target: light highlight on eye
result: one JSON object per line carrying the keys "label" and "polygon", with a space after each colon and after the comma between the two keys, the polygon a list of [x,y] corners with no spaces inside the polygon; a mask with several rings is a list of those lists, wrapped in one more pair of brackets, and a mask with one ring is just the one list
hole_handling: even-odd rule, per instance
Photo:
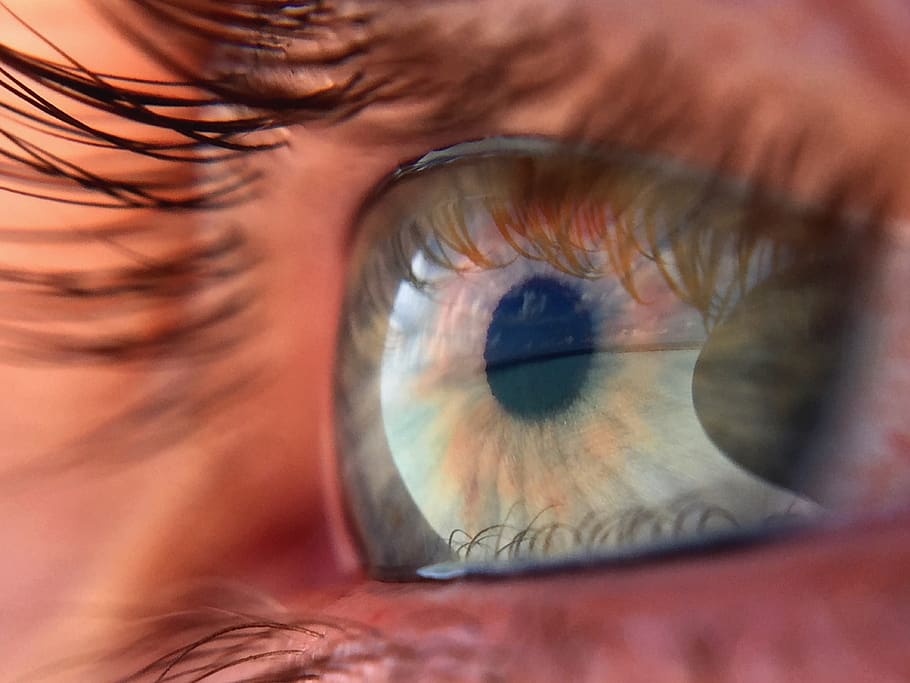
{"label": "light highlight on eye", "polygon": [[[372,568],[380,575],[400,575],[436,563],[501,563],[623,555],[819,513],[820,508],[798,492],[805,469],[802,457],[826,416],[849,326],[830,274],[851,275],[851,231],[827,221],[822,227],[813,212],[765,200],[734,184],[648,159],[535,143],[528,150],[458,156],[458,149],[400,173],[363,215],[361,240],[351,276],[338,365],[338,429],[350,509]],[[777,309],[773,294],[791,290],[792,296]],[[774,370],[775,382],[762,382],[756,373]],[[778,340],[787,341],[783,355],[768,350]],[[770,303],[751,305],[769,291]]]}

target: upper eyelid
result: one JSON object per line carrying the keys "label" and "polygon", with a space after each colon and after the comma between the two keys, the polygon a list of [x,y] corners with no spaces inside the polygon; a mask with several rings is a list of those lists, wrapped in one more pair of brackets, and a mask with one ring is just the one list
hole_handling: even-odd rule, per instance
{"label": "upper eyelid", "polygon": [[[535,40],[521,34],[507,35],[493,47],[480,30],[476,46],[464,48],[471,37],[457,21],[446,24],[445,9],[423,7],[404,16],[392,3],[341,35],[350,37],[344,60],[322,59],[317,48],[293,58],[264,57],[251,50],[230,48],[208,68],[244,71],[237,95],[255,102],[257,88],[293,121],[313,118],[342,119],[359,112],[364,118],[362,143],[399,141],[405,146],[424,150],[487,135],[546,135],[563,139],[624,146],[646,152],[660,151],[711,169],[716,167],[816,199],[846,176],[880,170],[851,201],[859,207],[880,204],[884,195],[900,194],[904,177],[910,177],[910,131],[883,94],[879,101],[870,96],[867,110],[884,112],[878,120],[866,112],[866,129],[859,131],[845,115],[847,100],[811,83],[819,73],[772,59],[761,70],[741,79],[749,85],[719,90],[716,83],[737,72],[736,59],[719,69],[698,62],[711,50],[693,50],[668,30],[630,28],[616,50],[591,53],[589,45],[573,48],[592,38],[577,23],[584,13],[571,10],[541,19],[538,28],[523,26]],[[293,98],[313,93],[317,83],[335,83],[319,112],[306,102],[295,112]],[[552,58],[574,48],[579,60]],[[294,43],[292,33],[271,36],[277,42]],[[857,74],[836,72],[836,76],[857,84]],[[561,111],[556,115],[534,109],[540,104]],[[408,105],[400,116],[394,112],[397,104]],[[496,87],[477,87],[493,81]],[[722,79],[714,71],[726,72]]]}
{"label": "upper eyelid", "polygon": [[[261,120],[289,124],[317,119],[339,120],[358,112],[380,110],[379,123],[367,116],[370,138],[380,142],[397,140],[423,149],[490,134],[541,134],[604,144],[620,144],[644,151],[666,151],[711,168],[717,166],[739,173],[763,164],[764,181],[779,182],[780,176],[795,176],[793,151],[800,145],[800,154],[830,164],[833,156],[847,165],[886,169],[890,180],[886,189],[879,178],[869,182],[860,203],[875,203],[910,174],[906,127],[881,132],[876,148],[851,149],[833,130],[819,132],[827,109],[796,98],[792,113],[769,127],[761,120],[766,102],[763,94],[729,103],[711,93],[696,59],[666,31],[630,29],[615,52],[588,54],[584,69],[576,69],[576,62],[551,58],[591,39],[591,34],[582,34],[580,3],[540,19],[539,24],[494,45],[481,30],[477,54],[462,45],[470,22],[448,22],[446,7],[465,8],[460,2],[403,13],[394,3],[379,10],[370,3],[355,3],[350,15],[320,17],[321,34],[312,37],[306,15],[295,25],[249,24],[248,11],[238,12],[238,22],[247,21],[247,48],[227,48],[228,61],[214,59],[221,49],[212,42],[226,36],[211,35],[196,46],[197,65],[183,74],[199,78],[195,83],[232,103],[258,105]],[[263,57],[261,44],[292,45],[296,29],[314,48],[292,57]],[[541,101],[565,107],[546,131],[534,122],[534,111],[523,111]],[[397,103],[418,104],[416,112],[396,118],[380,112]],[[244,80],[224,83],[225,64],[231,69],[243,64]],[[146,45],[165,60],[177,58],[156,45],[154,34]],[[495,75],[499,77],[495,88],[471,88]],[[189,2],[181,11],[188,16],[206,11]],[[126,19],[119,26],[125,30],[142,27]],[[280,14],[283,10],[263,8],[263,15]],[[457,48],[472,59],[459,60]],[[575,54],[584,56],[589,44]]]}

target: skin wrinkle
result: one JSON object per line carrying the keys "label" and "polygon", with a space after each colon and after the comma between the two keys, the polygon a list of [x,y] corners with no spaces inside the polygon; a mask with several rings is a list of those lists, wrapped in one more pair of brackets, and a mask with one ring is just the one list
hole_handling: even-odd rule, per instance
{"label": "skin wrinkle", "polygon": [[[343,253],[337,234],[311,234],[316,226],[345,226],[358,199],[395,163],[425,151],[422,140],[400,149],[355,145],[369,127],[317,135],[295,130],[294,148],[309,150],[305,161],[284,150],[269,158],[268,165],[298,168],[272,183],[268,199],[308,207],[317,220],[301,219],[297,208],[273,217],[264,252],[275,260],[265,293],[272,297],[270,325],[284,319],[269,350],[288,372],[285,381],[267,388],[261,403],[294,407],[266,421],[271,433],[248,447],[269,455],[269,464],[243,462],[244,447],[230,463],[216,461],[209,443],[200,442],[149,473],[167,482],[167,496],[136,476],[130,490],[138,511],[103,555],[95,576],[84,581],[89,595],[145,595],[151,587],[187,576],[234,574],[257,585],[270,585],[291,609],[366,622],[394,640],[426,651],[463,637],[495,676],[534,680],[559,679],[568,671],[597,680],[609,675],[619,680],[906,680],[899,627],[907,621],[906,522],[900,518],[843,532],[839,539],[809,539],[726,557],[645,567],[639,572],[562,576],[506,583],[399,587],[353,582],[349,592],[298,593],[301,583],[317,584],[315,565],[331,565],[329,535],[321,496],[313,490],[318,477],[293,475],[294,470],[313,471],[318,457],[299,453],[299,444],[325,444],[326,408],[312,407],[324,426],[299,425],[299,385],[324,398],[329,390],[326,372],[331,356],[331,330],[312,330],[310,320],[333,320],[343,268],[337,263],[320,262],[319,255]],[[289,531],[274,558],[281,565],[281,547],[303,537],[316,539],[312,555],[289,562],[282,578],[263,580],[262,568],[237,570],[237,560],[250,553],[275,550],[260,538],[309,495],[314,519]],[[567,116],[531,106],[508,115],[486,132],[560,132]],[[866,120],[846,143],[862,149],[864,130],[904,130],[894,122],[895,100],[906,100],[906,92],[877,93]],[[425,633],[415,616],[431,605],[459,605],[435,631]],[[286,289],[317,288],[322,301],[307,301],[304,316],[292,312],[301,307]],[[880,397],[906,394],[906,387],[895,377],[878,389]],[[906,147],[891,148],[884,166],[906,159]],[[262,510],[263,490],[286,507]],[[255,213],[237,212],[240,224],[259,224]],[[481,670],[464,668],[464,679],[476,681]],[[571,634],[572,651],[553,634]],[[586,101],[590,94],[579,85],[575,101]],[[906,355],[891,352],[883,341],[891,364]],[[439,143],[458,137],[452,130],[439,137]],[[857,80],[844,73],[845,91]],[[762,28],[752,28],[752,40],[759,40]],[[356,154],[360,161],[353,169],[347,158]],[[884,289],[899,291],[899,278]],[[100,500],[106,488],[95,483]],[[892,399],[890,410],[901,416]]]}

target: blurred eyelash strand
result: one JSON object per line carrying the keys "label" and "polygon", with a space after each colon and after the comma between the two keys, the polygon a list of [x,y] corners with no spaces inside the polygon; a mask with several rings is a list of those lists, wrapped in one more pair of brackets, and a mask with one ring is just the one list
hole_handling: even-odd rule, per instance
{"label": "blurred eyelash strand", "polygon": [[[62,63],[24,53],[6,45],[0,45],[0,87],[14,97],[1,105],[5,116],[23,129],[80,146],[128,153],[166,164],[162,167],[126,178],[101,173],[63,159],[5,127],[0,132],[9,144],[0,152],[7,162],[0,170],[3,176],[17,183],[2,188],[9,192],[65,203],[112,208],[195,209],[221,208],[249,199],[259,175],[238,162],[245,154],[271,150],[284,143],[272,116],[245,114],[224,107],[224,102],[208,93],[203,82],[171,82],[134,79],[92,72],[51,43],[1,2],[0,8],[62,57]],[[64,101],[147,128],[147,137],[121,135],[94,125],[70,113],[38,91],[62,97]],[[225,169],[209,173],[202,182],[197,174],[187,174],[187,179],[175,182],[172,166],[186,164],[221,164]],[[174,136],[173,140],[162,140],[162,131]]]}

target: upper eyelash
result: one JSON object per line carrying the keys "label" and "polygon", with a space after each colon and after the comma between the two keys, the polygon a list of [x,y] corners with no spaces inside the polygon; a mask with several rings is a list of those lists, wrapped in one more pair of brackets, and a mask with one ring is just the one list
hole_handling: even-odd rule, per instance
{"label": "upper eyelash", "polygon": [[[65,160],[7,129],[0,132],[9,144],[0,154],[8,164],[1,174],[13,182],[2,189],[13,193],[70,204],[111,208],[204,209],[220,208],[248,199],[259,176],[239,162],[245,154],[270,150],[284,143],[280,137],[266,132],[278,125],[266,115],[250,115],[223,109],[224,102],[206,92],[203,83],[161,82],[112,76],[92,72],[58,50],[66,64],[32,56],[5,45],[0,45],[0,87],[13,96],[13,101],[2,104],[5,115],[38,134],[89,147],[118,150],[160,162],[160,178],[168,177],[170,166],[185,164],[221,164],[225,170],[212,172],[205,180],[195,177],[163,184],[161,179],[126,179]],[[133,121],[146,127],[148,138],[126,137],[93,125],[66,112],[64,108],[39,93],[39,87],[62,97],[64,102],[75,103],[120,119]],[[184,141],[164,141],[156,131],[168,131]],[[193,109],[193,117],[179,114]],[[9,9],[0,4],[0,8],[17,18]],[[41,36],[21,19],[27,29]]]}
{"label": "upper eyelash", "polygon": [[[271,151],[286,144],[282,130],[289,124],[305,120],[350,117],[372,100],[371,87],[366,87],[357,73],[339,84],[286,98],[259,95],[225,73],[206,75],[180,62],[176,55],[185,47],[201,62],[206,52],[219,45],[252,51],[261,66],[267,53],[282,54],[281,44],[297,33],[306,32],[311,39],[331,33],[338,22],[367,23],[366,14],[339,17],[320,2],[276,3],[253,12],[248,3],[165,0],[129,0],[134,12],[114,11],[102,3],[97,5],[113,26],[177,77],[172,82],[137,79],[91,71],[55,46],[0,1],[0,12],[6,13],[58,53],[62,62],[34,56],[0,44],[0,87],[22,104],[1,103],[0,111],[40,134],[91,147],[118,150],[170,164],[221,164],[225,170],[196,177],[163,191],[157,182],[126,180],[58,158],[4,128],[0,133],[17,152],[0,149],[0,156],[10,163],[0,174],[16,181],[0,190],[63,203],[110,208],[151,208],[169,211],[219,209],[254,199],[261,173],[248,170],[241,158],[251,153]],[[149,138],[125,137],[77,118],[36,91],[36,86],[91,109],[147,127]],[[148,36],[147,25],[156,23],[169,32],[182,32],[183,41],[171,41],[166,50]],[[322,67],[345,61],[364,46],[353,43],[331,55],[316,59]],[[156,138],[154,131],[166,131],[183,139],[175,143]],[[38,185],[33,191],[22,184]]]}

